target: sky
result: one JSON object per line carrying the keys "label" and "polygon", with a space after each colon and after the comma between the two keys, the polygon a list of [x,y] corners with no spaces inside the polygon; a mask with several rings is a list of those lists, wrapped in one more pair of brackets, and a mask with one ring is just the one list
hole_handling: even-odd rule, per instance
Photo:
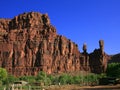
{"label": "sky", "polygon": [[0,0],[0,18],[12,18],[17,15],[25,12],[29,12],[33,11],[43,13],[43,14],[46,13],[48,14],[52,25],[56,27],[57,31],[57,33],[66,37],[69,39],[70,39],[77,44],[78,44],[80,52],[82,52],[82,48],[84,42],[85,43],[87,44],[88,52],[91,53],[96,47],[96,49],[99,48],[99,43],[98,43],[100,39],[104,40],[105,45],[104,49],[107,54],[115,54],[120,53],[120,39],[119,41],[120,35],[120,0]]}

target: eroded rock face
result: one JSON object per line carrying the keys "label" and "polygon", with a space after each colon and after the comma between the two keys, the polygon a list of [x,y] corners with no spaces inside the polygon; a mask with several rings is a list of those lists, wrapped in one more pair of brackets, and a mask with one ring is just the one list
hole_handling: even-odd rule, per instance
{"label": "eroded rock face", "polygon": [[80,60],[81,70],[85,71],[89,71],[90,72],[89,57],[89,55],[87,51],[87,46],[84,42],[83,46],[82,50],[83,48],[83,53],[81,53],[80,58]]}
{"label": "eroded rock face", "polygon": [[48,73],[48,74],[53,73],[57,73],[71,71],[79,70],[80,65],[79,60],[79,53],[77,45],[64,37],[64,36],[59,35],[56,33],[56,29],[50,24],[50,20],[47,14],[42,14],[34,12],[29,12],[31,13],[25,13],[15,17],[13,19],[9,20],[0,19],[0,67],[3,67],[7,69],[9,73],[10,73],[16,76],[29,75],[37,75],[38,72],[42,70]]}
{"label": "eroded rock face", "polygon": [[95,49],[94,52],[90,53],[89,56],[90,57],[89,61],[91,72],[101,74],[99,73],[104,73],[106,70],[109,57],[105,52],[103,54],[100,49]]}
{"label": "eroded rock face", "polygon": [[101,74],[99,73],[104,73],[106,71],[107,67],[108,60],[111,58],[104,52],[104,41],[103,40],[99,40],[99,49],[95,49],[92,53],[89,54],[90,58],[89,57],[89,62],[91,70],[91,72]]}
{"label": "eroded rock face", "polygon": [[[36,75],[40,71],[44,71],[49,74],[53,73],[70,72],[84,70],[97,73],[97,69],[100,69],[99,73],[103,72],[106,67],[107,61],[105,56],[106,54],[103,55],[103,51],[101,54],[101,50],[102,46],[100,44],[100,50],[95,50],[93,53],[89,54],[87,52],[87,48],[84,44],[83,48],[84,52],[80,53],[78,49],[78,46],[70,40],[63,36],[59,35],[56,33],[56,29],[50,24],[50,20],[47,14],[42,14],[35,12],[31,12],[29,13],[25,13],[17,16],[12,19],[0,19],[0,67],[6,68],[9,73],[15,75],[15,76],[32,75]],[[100,66],[99,67],[99,68],[95,66],[96,65]]]}
{"label": "eroded rock face", "polygon": [[83,44],[83,53],[81,53],[82,55],[80,57],[81,66],[82,70],[90,72],[99,74],[102,73],[106,72],[108,60],[110,60],[110,56],[105,53],[104,50],[104,41],[103,40],[99,40],[99,49],[95,49],[92,53],[88,54],[87,51],[87,45],[85,44]]}

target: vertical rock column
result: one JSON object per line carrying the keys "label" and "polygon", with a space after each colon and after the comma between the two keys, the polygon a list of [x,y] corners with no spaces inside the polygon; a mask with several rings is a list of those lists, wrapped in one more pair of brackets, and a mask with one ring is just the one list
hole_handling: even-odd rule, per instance
{"label": "vertical rock column", "polygon": [[81,58],[81,65],[83,70],[88,71],[89,71],[89,56],[87,52],[87,46],[84,42],[83,47],[83,52]]}
{"label": "vertical rock column", "polygon": [[103,40],[99,40],[100,53],[101,55],[100,54],[100,59],[102,63],[102,72],[105,72],[107,67],[107,63],[106,56],[104,52],[104,41]]}
{"label": "vertical rock column", "polygon": [[99,40],[99,45],[102,56],[104,53],[104,41],[103,40]]}

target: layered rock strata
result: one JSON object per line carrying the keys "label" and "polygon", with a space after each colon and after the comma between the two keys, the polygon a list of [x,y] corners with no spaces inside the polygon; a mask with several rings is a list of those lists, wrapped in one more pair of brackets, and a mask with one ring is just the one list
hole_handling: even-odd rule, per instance
{"label": "layered rock strata", "polygon": [[70,72],[79,71],[83,70],[91,72],[99,73],[103,72],[106,67],[107,59],[105,55],[104,51],[100,51],[103,49],[101,45],[102,43],[101,41],[100,48],[99,50],[95,50],[92,54],[88,54],[86,50],[87,50],[85,44],[83,47],[84,52],[82,53],[78,50],[78,46],[73,42],[65,37],[57,34],[55,27],[51,25],[50,20],[47,14],[42,14],[35,12],[31,12],[29,13],[24,13],[17,16],[12,19],[0,19],[0,67],[6,68],[9,73],[18,76],[37,75],[38,71],[43,71],[49,74],[53,73]]}

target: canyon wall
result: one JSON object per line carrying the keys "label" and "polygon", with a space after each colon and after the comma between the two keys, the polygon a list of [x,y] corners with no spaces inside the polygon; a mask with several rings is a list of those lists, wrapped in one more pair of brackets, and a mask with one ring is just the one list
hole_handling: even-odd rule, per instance
{"label": "canyon wall", "polygon": [[101,73],[105,71],[107,62],[106,54],[104,52],[102,47],[100,45],[100,49],[96,50],[92,53],[88,54],[86,50],[87,49],[85,45],[83,47],[83,51],[85,52],[81,53],[78,49],[78,45],[73,42],[65,37],[57,34],[55,27],[51,25],[50,20],[47,14],[43,14],[36,12],[30,12],[28,13],[24,13],[17,16],[12,19],[0,19],[0,67],[6,68],[9,73],[18,76],[37,75],[38,71],[43,71],[49,74],[54,73],[70,72],[79,71],[83,70],[86,71],[97,73]]}

